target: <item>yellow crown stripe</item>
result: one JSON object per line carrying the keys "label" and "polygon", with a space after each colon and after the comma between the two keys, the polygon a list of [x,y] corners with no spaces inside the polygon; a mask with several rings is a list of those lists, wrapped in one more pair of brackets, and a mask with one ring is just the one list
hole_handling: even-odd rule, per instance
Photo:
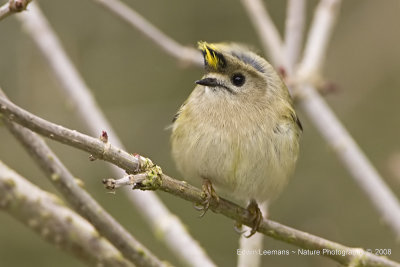
{"label": "yellow crown stripe", "polygon": [[208,65],[213,68],[216,69],[220,63],[220,61],[218,57],[215,53],[216,52],[213,52],[217,50],[215,46],[211,44],[209,44],[205,42],[199,42],[198,45],[199,49],[204,52],[204,57]]}

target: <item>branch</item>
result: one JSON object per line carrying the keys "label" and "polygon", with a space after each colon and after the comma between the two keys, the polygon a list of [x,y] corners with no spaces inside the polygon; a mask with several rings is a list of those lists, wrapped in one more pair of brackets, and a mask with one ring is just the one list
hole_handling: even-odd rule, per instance
{"label": "branch", "polygon": [[327,49],[335,24],[341,0],[321,0],[316,9],[305,47],[304,55],[299,67],[296,78],[301,82],[311,80],[311,81],[319,76],[324,62]]}
{"label": "branch", "polygon": [[[129,173],[137,173],[138,159],[132,155],[128,159],[122,155],[129,153],[124,152],[108,143],[104,143],[99,140],[54,124],[44,120],[18,107],[3,97],[0,97],[0,113],[7,117],[7,118],[51,139],[70,145],[93,154],[96,158],[103,159],[122,168]],[[344,265],[371,266],[377,265],[390,266],[400,266],[399,264],[390,260],[376,256],[361,249],[351,248],[280,224],[276,222],[264,219],[261,223],[258,231],[275,239],[283,241],[300,247],[305,249],[319,251],[322,256],[328,257]],[[172,194],[186,200],[196,203],[201,203],[205,194],[199,189],[190,185],[186,182],[176,180],[162,173],[158,166],[153,165],[146,168],[141,167],[140,170],[146,173],[145,177],[143,174],[131,175],[124,179],[124,183],[130,185],[135,185],[135,188],[145,190],[161,190]],[[251,227],[253,222],[253,218],[247,209],[241,207],[221,197],[218,203],[213,198],[210,203],[210,209],[234,220]],[[119,180],[107,179],[106,184],[112,188],[118,186]],[[347,255],[343,256],[338,251],[345,253]],[[98,148],[98,142],[103,146]]]}
{"label": "branch", "polygon": [[[316,10],[309,35],[306,43],[304,56],[294,77],[288,78],[295,81],[291,91],[299,98],[299,104],[304,110],[325,139],[332,147],[344,165],[348,169],[352,176],[367,195],[375,207],[380,213],[385,221],[391,228],[398,238],[400,235],[400,205],[398,200],[372,165],[368,159],[355,142],[320,95],[316,92],[315,88],[307,84],[314,81],[319,76],[325,57],[326,52],[336,19],[341,0],[321,0]],[[296,47],[287,45],[286,57],[293,53]],[[300,27],[296,30],[294,29],[286,34],[299,35]],[[261,40],[267,38],[266,32],[259,32]],[[287,36],[286,40],[288,40],[295,37]],[[290,63],[291,59],[286,58],[285,61]],[[293,65],[288,69],[294,69]],[[255,15],[250,12],[250,16]],[[293,0],[298,4],[299,1]],[[296,16],[303,16],[299,14]]]}
{"label": "branch", "polygon": [[298,89],[300,96],[297,102],[306,113],[313,123],[323,136],[328,144],[331,146],[341,161],[347,168],[357,183],[361,188],[381,215],[383,220],[392,230],[398,239],[400,236],[400,204],[397,198],[387,185],[357,144],[337,118],[324,100],[317,92],[314,87],[307,85]]}
{"label": "branch", "polygon": [[[36,3],[32,3],[30,7],[30,12],[17,17],[22,23],[26,32],[30,35],[48,62],[51,70],[59,81],[66,96],[73,104],[78,113],[78,117],[85,122],[93,136],[98,135],[102,130],[106,130],[110,137],[110,142],[123,149],[122,143],[102,112],[99,108],[91,92],[65,52],[60,42]],[[153,230],[153,234],[157,235],[157,239],[163,241],[166,246],[186,265],[193,266],[215,266],[197,241],[192,238],[185,227],[177,216],[174,216],[152,191],[140,194],[139,192],[125,191],[126,194],[136,208],[150,225]],[[124,174],[120,169],[110,164],[110,166],[118,178]],[[151,206],[153,209],[143,209],[144,206]],[[201,58],[200,52],[197,54],[198,62]],[[129,14],[128,8],[124,14]],[[181,52],[185,51],[181,46]],[[121,5],[115,5],[117,8]]]}
{"label": "branch", "polygon": [[[346,266],[393,266],[400,267],[399,263],[387,259],[383,257],[379,257],[360,248],[351,248],[289,227],[270,220],[263,219],[257,231],[273,238],[302,248],[308,251],[314,252],[319,251],[321,256],[328,257]],[[203,200],[203,192],[199,189],[190,185],[184,181],[179,181],[152,169],[143,174],[129,175],[117,180],[113,179],[108,179],[104,181],[106,188],[113,190],[123,186],[133,186],[133,189],[150,190],[161,190],[169,193],[194,203],[201,203]],[[210,203],[210,209],[225,216],[248,226],[252,226],[252,217],[247,210],[227,200],[220,198],[218,203],[213,198]]]}
{"label": "branch", "polygon": [[0,6],[0,20],[4,19],[5,18],[14,13],[22,12],[22,11],[26,10],[26,9],[28,5],[32,0],[9,0],[8,3],[4,4],[5,5]]}
{"label": "branch", "polygon": [[272,64],[276,66],[280,66],[283,62],[282,47],[282,41],[278,31],[271,18],[268,13],[267,9],[261,0],[241,0],[242,3],[246,10],[253,25],[261,39],[262,44],[265,52],[269,57]]}
{"label": "branch", "polygon": [[283,49],[284,51],[284,67],[286,72],[288,76],[293,76],[295,68],[298,61],[302,45],[302,40],[304,28],[305,20],[305,0],[289,0],[288,2],[286,19],[285,28],[285,41]]}
{"label": "branch", "polygon": [[[164,266],[149,250],[142,245],[109,214],[80,186],[75,178],[66,168],[41,138],[29,130],[19,125],[12,122],[12,116],[7,119],[3,118],[4,123],[14,135],[23,145],[46,174],[52,184],[57,188],[72,207],[83,217],[92,223],[101,235],[105,236],[114,246],[120,250],[125,257],[134,263],[139,266]],[[0,90],[0,98],[5,100],[4,95]],[[100,147],[94,145],[94,149]]]}
{"label": "branch", "polygon": [[165,52],[170,55],[185,63],[193,64],[199,66],[203,66],[203,60],[201,56],[200,52],[193,48],[180,45],[180,44],[165,34],[160,30],[153,25],[130,7],[124,3],[118,0],[92,0],[96,3],[102,6],[127,23],[138,30],[158,46]]}
{"label": "branch", "polygon": [[306,44],[304,57],[300,66],[296,81],[303,82],[295,91],[299,97],[299,104],[320,132],[327,142],[334,150],[343,164],[348,169],[352,176],[358,184],[364,191],[384,220],[391,228],[398,238],[400,237],[400,204],[397,198],[386,184],[383,179],[344,127],[337,118],[324,100],[317,92],[314,87],[308,84],[312,82],[311,78],[318,74],[322,66],[324,58],[336,19],[338,9],[340,4],[340,0],[322,0],[317,8],[310,32],[308,40]]}
{"label": "branch", "polygon": [[102,266],[117,267],[134,266],[130,262],[124,259],[120,252],[105,239],[100,236],[90,223],[65,206],[61,200],[54,195],[40,189],[10,169],[0,161],[0,208],[28,227],[50,243],[72,254],[90,266]]}

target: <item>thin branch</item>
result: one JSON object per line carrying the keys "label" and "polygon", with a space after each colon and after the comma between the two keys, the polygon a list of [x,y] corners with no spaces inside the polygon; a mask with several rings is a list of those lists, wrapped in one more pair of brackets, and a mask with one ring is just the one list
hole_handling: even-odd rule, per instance
{"label": "thin branch", "polygon": [[400,205],[399,201],[387,185],[357,144],[337,118],[324,100],[317,92],[313,86],[303,86],[299,89],[300,95],[298,103],[308,116],[323,136],[328,144],[332,147],[342,162],[347,168],[357,183],[366,194],[372,203],[381,215],[383,220],[392,230],[398,239],[400,236]]}
{"label": "thin branch", "polygon": [[[341,0],[321,0],[316,10],[309,35],[306,44],[304,56],[300,64],[298,71],[294,77],[289,77],[289,80],[294,80],[295,84],[291,89],[299,99],[299,104],[306,112],[326,140],[334,149],[340,159],[350,172],[352,176],[367,195],[374,205],[376,209],[380,212],[384,220],[391,228],[398,238],[400,235],[400,205],[398,200],[389,188],[373,166],[334,114],[326,103],[313,87],[306,84],[317,79],[321,70],[324,61],[327,48],[331,37]],[[290,34],[301,34],[293,30]],[[261,35],[260,38],[266,38],[266,35]],[[294,49],[294,46],[287,48]]]}
{"label": "thin branch", "polygon": [[64,205],[62,200],[56,196],[40,189],[10,169],[0,161],[0,209],[6,212],[38,234],[50,243],[70,253],[85,263],[91,266],[101,266],[116,267],[134,266],[129,261],[125,260],[119,251],[105,239],[103,239],[90,223]]}
{"label": "thin branch", "polygon": [[[10,121],[20,124],[34,132],[38,133],[51,139],[87,152],[91,154],[90,159],[99,159],[113,163],[122,169],[131,173],[135,173],[146,170],[148,166],[152,166],[152,163],[146,159],[145,161],[139,160],[137,156],[130,154],[108,142],[106,143],[98,138],[94,138],[81,133],[47,121],[28,112],[17,106],[0,94],[0,113],[7,117]],[[73,186],[78,186],[75,190],[79,193],[82,189],[74,181]],[[43,143],[40,147],[44,147],[45,145],[43,141],[39,139]],[[73,194],[75,191],[69,193]]]}
{"label": "thin branch", "polygon": [[26,9],[28,5],[32,0],[9,0],[8,3],[4,4],[5,5],[0,6],[0,21],[5,18],[14,13],[22,12],[22,11],[26,10]]}
{"label": "thin branch", "polygon": [[317,92],[314,87],[308,84],[313,80],[308,80],[320,71],[336,19],[338,9],[340,4],[340,0],[322,0],[316,10],[315,16],[312,24],[309,37],[306,44],[304,57],[300,66],[298,75],[295,79],[302,83],[295,91],[299,97],[299,104],[309,117],[325,139],[328,144],[332,147],[342,162],[347,168],[357,183],[364,191],[384,220],[389,226],[399,239],[400,235],[400,205],[399,201],[395,195],[385,183],[383,178],[379,174],[351,136],[337,118],[324,100]]}
{"label": "thin branch", "polygon": [[262,44],[265,52],[270,58],[271,62],[274,66],[280,66],[283,64],[282,41],[278,31],[271,18],[268,13],[267,9],[261,0],[241,0],[242,3],[246,10],[253,25],[261,39]]}
{"label": "thin branch", "polygon": [[[32,38],[48,62],[54,74],[59,81],[66,96],[74,105],[79,115],[78,117],[85,122],[93,136],[98,135],[102,130],[106,130],[109,136],[110,142],[118,147],[123,148],[122,144],[117,135],[98,106],[88,87],[66,54],[60,42],[36,3],[32,3],[29,13],[18,16],[26,31]],[[158,239],[164,242],[169,249],[186,265],[191,266],[215,266],[197,241],[192,238],[178,217],[173,215],[154,193],[150,192],[134,192],[126,190],[125,192],[128,197],[152,228]],[[122,176],[123,174],[120,169],[110,165],[116,176]],[[191,56],[180,59],[190,61]],[[151,209],[143,209],[144,206],[151,206]],[[181,52],[183,56],[185,50],[181,46]],[[197,62],[202,58],[199,52]],[[119,11],[121,6],[117,5]]]}
{"label": "thin branch", "polygon": [[[146,248],[141,244],[93,199],[78,183],[74,177],[45,143],[41,138],[31,131],[12,122],[12,120],[3,118],[4,123],[14,135],[22,144],[46,174],[50,181],[60,192],[68,202],[78,213],[89,221],[94,225],[101,235],[105,236],[112,244],[120,250],[125,257],[134,263],[139,266],[164,266],[164,264],[158,259]],[[0,97],[4,99],[4,95],[0,90]]]}
{"label": "thin branch", "polygon": [[308,35],[303,58],[299,66],[296,77],[300,82],[305,81],[311,81],[319,76],[325,59],[326,53],[335,24],[340,6],[342,0],[321,0],[316,9],[309,33]]}
{"label": "thin branch", "polygon": [[283,49],[284,51],[284,65],[286,73],[289,77],[294,74],[294,70],[298,61],[302,45],[303,35],[305,20],[305,7],[306,5],[305,0],[289,0],[288,2],[286,19],[285,28],[285,41]]}
{"label": "thin branch", "polygon": [[[383,257],[379,257],[360,248],[351,248],[289,227],[270,220],[263,219],[257,232],[259,232],[278,240],[298,246],[307,251],[298,250],[294,253],[299,256],[301,252],[310,253],[319,253],[318,255],[328,257],[346,266],[394,266],[399,267],[400,264]],[[123,186],[133,186],[133,189],[150,190],[161,190],[172,194],[186,200],[196,203],[201,203],[203,200],[203,192],[199,189],[190,185],[186,182],[176,180],[160,172],[150,170],[145,174],[129,175],[117,180],[113,179],[108,179],[104,181],[106,188],[113,190]],[[210,209],[234,220],[249,226],[252,224],[252,217],[247,210],[221,197],[218,202],[212,199],[210,203]]]}
{"label": "thin branch", "polygon": [[203,66],[203,60],[201,56],[200,52],[195,49],[190,47],[186,47],[181,45],[157,28],[144,18],[138,13],[124,3],[118,0],[92,0],[96,3],[111,11],[113,14],[141,32],[145,36],[148,38],[168,54],[172,56],[185,63],[193,64],[199,66]]}
{"label": "thin branch", "polygon": [[[93,138],[54,124],[44,120],[20,108],[6,99],[0,96],[0,113],[7,117],[7,118],[51,139],[57,140],[83,150],[93,154],[97,158],[106,160],[124,169],[129,173],[134,173],[137,171],[138,159],[131,155],[131,163],[127,164],[125,157],[120,157],[121,151],[109,144],[102,142],[103,147],[99,148],[96,146],[97,140]],[[261,223],[258,231],[275,239],[283,241],[300,247],[308,250],[319,251],[320,255],[328,257],[344,265],[371,266],[378,265],[399,267],[399,264],[390,260],[376,256],[361,249],[350,248],[334,242],[282,225],[276,222],[264,219]],[[139,180],[135,181],[135,175],[130,175],[128,180],[124,180],[125,184],[134,185],[134,188],[145,190],[161,190],[172,194],[186,200],[196,203],[201,203],[205,194],[199,189],[190,185],[186,182],[176,180],[162,173],[158,166],[150,166],[144,170],[147,179],[143,180],[143,173],[137,176]],[[220,198],[218,202],[212,199],[210,203],[210,209],[215,212],[220,213],[238,222],[248,226],[252,226],[253,220],[247,209],[241,207],[227,200]],[[112,179],[105,180],[107,186],[112,188],[118,182]],[[119,153],[113,153],[113,151],[119,151]]]}

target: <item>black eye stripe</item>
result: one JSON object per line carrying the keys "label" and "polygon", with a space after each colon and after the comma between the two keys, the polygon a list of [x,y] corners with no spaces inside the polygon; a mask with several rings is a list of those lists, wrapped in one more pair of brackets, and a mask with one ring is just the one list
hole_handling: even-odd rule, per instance
{"label": "black eye stripe", "polygon": [[237,74],[233,74],[232,78],[231,76],[231,81],[233,85],[240,87],[241,86],[245,83],[245,77],[244,75],[240,73],[235,73]]}

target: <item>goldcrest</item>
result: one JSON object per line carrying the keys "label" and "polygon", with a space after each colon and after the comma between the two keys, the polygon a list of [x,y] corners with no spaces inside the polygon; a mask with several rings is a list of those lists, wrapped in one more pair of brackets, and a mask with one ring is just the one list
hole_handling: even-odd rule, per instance
{"label": "goldcrest", "polygon": [[[178,169],[186,179],[204,181],[203,189],[208,196],[218,198],[214,193],[212,185],[216,187],[217,193],[241,201],[263,202],[275,199],[286,184],[295,167],[299,151],[299,139],[302,131],[302,127],[294,109],[289,92],[279,75],[267,61],[244,46],[232,43],[223,43],[209,44],[205,42],[199,42],[199,48],[203,54],[206,73],[201,80],[196,81],[197,85],[174,117],[171,136],[172,154]],[[207,209],[209,203],[203,203]]]}

